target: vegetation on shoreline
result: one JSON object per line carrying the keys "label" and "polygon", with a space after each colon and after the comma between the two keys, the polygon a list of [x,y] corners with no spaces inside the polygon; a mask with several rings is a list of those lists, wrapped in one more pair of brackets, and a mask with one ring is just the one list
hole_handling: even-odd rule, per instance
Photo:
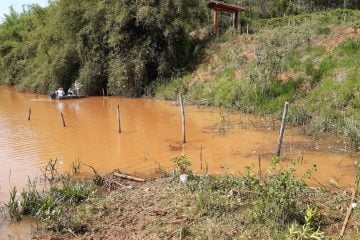
{"label": "vegetation on shoreline", "polygon": [[157,79],[166,78],[170,76],[191,64],[198,51],[198,41],[190,39],[188,32],[202,25],[207,19],[206,1],[168,0],[153,1],[77,0],[50,1],[48,8],[42,8],[36,5],[28,6],[23,13],[17,13],[13,10],[5,17],[5,21],[0,26],[0,81],[7,84],[14,85],[21,90],[47,93],[56,89],[61,85],[66,91],[76,79],[84,85],[83,92],[89,95],[99,95],[104,90],[113,95],[140,96],[146,92],[146,88],[149,84]]}
{"label": "vegetation on shoreline", "polygon": [[[146,239],[293,239],[332,239],[337,238],[350,202],[350,198],[347,192],[332,192],[324,188],[317,189],[306,187],[306,181],[317,168],[310,169],[302,178],[295,177],[295,168],[282,168],[279,164],[279,159],[274,159],[271,168],[257,172],[249,167],[243,177],[226,174],[218,176],[210,176],[205,172],[200,175],[194,175],[189,168],[191,161],[184,156],[173,159],[174,170],[171,176],[162,170],[161,174],[162,178],[144,183],[136,183],[118,179],[111,191],[95,197],[84,188],[78,192],[83,198],[73,198],[79,195],[63,189],[73,189],[84,181],[70,181],[71,188],[57,188],[56,193],[51,189],[42,194],[36,193],[31,182],[21,195],[21,205],[22,213],[37,217],[43,221],[32,239],[71,239],[75,236],[81,239],[107,238]],[[358,234],[360,215],[357,206],[355,208],[344,239],[356,239]],[[54,197],[67,211],[44,210],[44,201],[37,201],[40,194],[42,199]],[[114,182],[110,175],[101,181],[106,190],[110,185],[108,183]],[[187,173],[190,179],[185,183],[179,183],[179,175]],[[40,218],[39,213],[47,213]],[[23,204],[26,199],[29,204]],[[88,182],[93,189],[94,185]]]}
{"label": "vegetation on shoreline", "polygon": [[77,179],[75,175],[80,171],[81,162],[73,163],[71,171],[64,174],[59,173],[57,169],[58,168],[57,161],[50,160],[43,170],[43,175],[41,180],[37,179],[33,180],[29,179],[27,184],[22,191],[18,194],[18,190],[14,187],[10,194],[9,202],[5,204],[9,217],[14,220],[19,221],[25,216],[30,216],[39,221],[43,224],[44,229],[50,230],[56,232],[65,231],[68,229],[81,229],[81,220],[73,218],[71,210],[81,203],[96,199],[99,197],[96,186],[95,181],[81,179]]}
{"label": "vegetation on shoreline", "polygon": [[248,113],[281,115],[282,107],[285,101],[291,102],[289,117],[289,122],[295,125],[306,126],[306,132],[316,135],[326,132],[333,132],[347,137],[347,144],[356,150],[360,150],[360,94],[360,78],[358,74],[360,70],[359,56],[360,52],[360,11],[335,10],[326,12],[294,16],[257,21],[255,25],[257,33],[247,36],[243,35],[238,36],[230,32],[218,38],[206,48],[204,59],[197,69],[167,83],[154,86],[156,95],[161,98],[175,100],[179,91],[185,93],[188,100],[197,104],[201,104],[235,108]]}
{"label": "vegetation on shoreline", "polygon": [[[330,7],[339,7],[340,1],[329,3],[325,1],[266,1],[231,1],[248,7],[249,11],[240,18],[241,32],[249,25],[252,35],[238,35],[231,31],[225,32],[232,19],[222,14],[219,24],[221,31],[220,37],[208,36],[211,17],[205,1],[170,0],[152,1],[109,1],[102,0],[84,1],[62,0],[50,3],[48,8],[31,5],[21,14],[11,11],[0,26],[0,82],[13,85],[22,90],[47,93],[62,85],[67,90],[76,79],[84,85],[83,92],[90,95],[106,94],[128,96],[155,96],[174,100],[179,92],[185,93],[187,100],[197,103],[235,108],[244,112],[280,115],[283,103],[289,100],[292,104],[289,115],[290,122],[295,125],[306,126],[305,132],[316,135],[329,131],[346,137],[346,144],[356,150],[360,150],[360,80],[359,76],[360,32],[360,10],[339,9],[313,13],[307,13]],[[348,0],[343,7],[358,8],[357,3]]]}

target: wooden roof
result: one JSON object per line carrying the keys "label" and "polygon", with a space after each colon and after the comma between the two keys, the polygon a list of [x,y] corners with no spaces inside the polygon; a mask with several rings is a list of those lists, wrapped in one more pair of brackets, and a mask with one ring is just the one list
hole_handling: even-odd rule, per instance
{"label": "wooden roof", "polygon": [[243,7],[239,5],[234,4],[230,4],[217,1],[211,1],[207,4],[209,8],[214,10],[216,11],[220,11],[233,13],[242,11],[246,11],[246,8]]}

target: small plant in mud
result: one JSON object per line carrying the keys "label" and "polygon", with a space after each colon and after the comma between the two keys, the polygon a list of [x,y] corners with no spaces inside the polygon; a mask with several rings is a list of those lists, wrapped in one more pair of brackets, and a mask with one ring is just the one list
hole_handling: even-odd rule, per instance
{"label": "small plant in mud", "polygon": [[103,185],[105,180],[104,179],[100,174],[99,175],[95,168],[89,165],[83,164],[84,165],[92,169],[92,170],[94,174],[94,176],[93,180],[94,184],[98,186],[102,186]]}
{"label": "small plant in mud", "polygon": [[38,211],[41,206],[42,197],[38,191],[36,181],[31,181],[29,177],[28,179],[28,183],[21,193],[20,203],[22,208],[21,214],[24,215],[30,215],[35,216],[38,212]]}
{"label": "small plant in mud", "polygon": [[4,205],[8,208],[8,210],[9,216],[13,219],[17,220],[17,221],[21,220],[21,215],[20,204],[16,197],[17,195],[17,190],[15,186],[10,193],[10,197],[8,203]]}
{"label": "small plant in mud", "polygon": [[190,174],[192,173],[190,169],[188,168],[191,166],[191,162],[189,160],[185,155],[181,155],[173,158],[171,160],[174,164],[174,172],[176,175],[179,174]]}
{"label": "small plant in mud", "polygon": [[218,124],[215,125],[217,125],[216,130],[215,128],[216,133],[221,134],[225,134],[227,130],[229,124],[229,120],[225,113],[222,110],[220,113],[220,120]]}
{"label": "small plant in mud", "polygon": [[324,232],[321,232],[319,228],[315,230],[312,226],[313,222],[313,218],[316,214],[316,210],[315,209],[308,206],[306,210],[305,219],[305,224],[301,227],[293,225],[293,223],[290,227],[289,226],[287,239],[290,240],[298,240],[313,239],[318,240],[325,239]]}
{"label": "small plant in mud", "polygon": [[77,159],[76,161],[71,164],[71,173],[74,175],[78,175],[76,174],[80,173],[81,166],[81,162],[80,159]]}
{"label": "small plant in mud", "polygon": [[51,159],[49,161],[43,170],[42,169],[43,174],[43,178],[44,182],[49,182],[50,184],[58,182],[61,178],[61,174],[58,171],[58,161],[56,158],[55,160]]}
{"label": "small plant in mud", "polygon": [[157,169],[156,167],[155,172],[156,176],[160,177],[161,178],[169,177],[170,174],[169,173],[160,163],[156,161]]}

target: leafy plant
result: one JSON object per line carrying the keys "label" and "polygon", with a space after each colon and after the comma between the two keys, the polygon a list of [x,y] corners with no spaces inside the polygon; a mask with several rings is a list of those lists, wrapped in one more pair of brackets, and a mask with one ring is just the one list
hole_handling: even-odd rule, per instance
{"label": "leafy plant", "polygon": [[279,170],[274,168],[268,177],[257,186],[259,189],[259,196],[255,203],[254,216],[256,221],[266,224],[269,228],[280,229],[297,217],[296,198],[304,191],[305,185],[304,180],[296,178],[294,174],[295,170],[293,167],[286,170]]}
{"label": "leafy plant", "polygon": [[306,210],[305,219],[305,223],[304,225],[300,227],[296,227],[296,226],[292,224],[289,228],[288,230],[289,232],[287,238],[289,240],[302,240],[311,239],[318,240],[325,239],[325,237],[324,232],[321,232],[319,227],[315,230],[312,226],[313,220],[313,218],[316,214],[316,209],[312,208],[309,205]]}
{"label": "leafy plant", "polygon": [[191,162],[189,160],[185,155],[181,155],[173,158],[170,160],[172,161],[174,165],[174,169],[175,173],[180,174],[190,174],[191,172],[192,171],[188,168],[191,166]]}

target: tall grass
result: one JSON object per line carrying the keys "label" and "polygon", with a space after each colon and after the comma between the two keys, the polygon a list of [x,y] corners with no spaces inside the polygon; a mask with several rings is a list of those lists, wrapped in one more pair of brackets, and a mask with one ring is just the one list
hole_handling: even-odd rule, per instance
{"label": "tall grass", "polygon": [[[199,104],[213,105],[238,109],[244,112],[281,115],[283,102],[288,101],[292,102],[289,119],[292,124],[304,126],[309,134],[317,134],[324,132],[333,132],[341,134],[346,138],[349,146],[358,149],[358,136],[360,116],[359,110],[360,106],[360,79],[358,75],[360,68],[359,52],[360,48],[360,38],[356,37],[344,39],[340,30],[350,28],[356,24],[360,16],[360,11],[336,10],[328,12],[302,15],[276,19],[260,20],[255,34],[248,37],[242,37],[226,34],[213,41],[206,50],[205,59],[195,72],[175,79],[155,90],[157,96],[173,99],[180,87],[188,94],[187,99]],[[205,77],[196,80],[191,77],[198,75]]]}
{"label": "tall grass", "polygon": [[90,180],[73,180],[69,174],[60,174],[56,171],[57,167],[57,161],[50,160],[45,169],[44,174],[44,178],[49,185],[47,190],[41,191],[36,180],[32,180],[29,178],[27,184],[18,197],[16,187],[11,191],[9,200],[6,206],[11,219],[20,220],[24,216],[31,216],[42,221],[56,231],[60,231],[71,225],[71,221],[67,220],[69,206],[75,206],[80,203],[95,198],[97,192],[96,187],[94,182]]}

